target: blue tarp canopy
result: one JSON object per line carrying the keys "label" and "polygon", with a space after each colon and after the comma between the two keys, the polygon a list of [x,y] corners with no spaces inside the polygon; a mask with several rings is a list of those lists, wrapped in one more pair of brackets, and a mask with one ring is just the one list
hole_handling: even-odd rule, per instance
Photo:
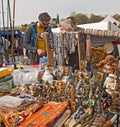
{"label": "blue tarp canopy", "polygon": [[[12,33],[12,31],[10,30],[1,30],[0,33],[0,35],[11,35]],[[16,35],[20,35],[21,37],[22,33],[20,30],[14,30],[14,34]]]}

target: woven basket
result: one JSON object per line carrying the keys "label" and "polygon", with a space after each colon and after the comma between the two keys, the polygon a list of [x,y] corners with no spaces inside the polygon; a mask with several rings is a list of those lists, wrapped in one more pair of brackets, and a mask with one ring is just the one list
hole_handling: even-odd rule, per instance
{"label": "woven basket", "polygon": [[112,53],[114,49],[114,45],[110,42],[108,42],[104,44],[104,51],[108,54]]}

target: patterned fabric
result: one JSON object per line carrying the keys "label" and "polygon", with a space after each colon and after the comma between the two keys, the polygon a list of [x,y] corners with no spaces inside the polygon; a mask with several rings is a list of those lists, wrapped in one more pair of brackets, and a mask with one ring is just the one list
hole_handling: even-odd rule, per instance
{"label": "patterned fabric", "polygon": [[68,102],[66,101],[64,102],[57,102],[59,103],[55,102],[50,102],[44,105],[43,108],[42,108],[37,112],[27,119],[24,123],[19,126],[20,127],[49,127],[53,126],[54,123],[59,116],[64,112],[68,105]]}
{"label": "patterned fabric", "polygon": [[0,107],[0,121],[1,119],[3,123],[4,121],[4,124],[8,127],[15,127],[19,126],[22,122],[33,114],[40,109],[43,105],[41,102],[35,101],[37,102],[35,102],[32,104],[31,104],[24,109],[25,110],[20,111],[19,112],[17,108],[13,109],[5,107]]}

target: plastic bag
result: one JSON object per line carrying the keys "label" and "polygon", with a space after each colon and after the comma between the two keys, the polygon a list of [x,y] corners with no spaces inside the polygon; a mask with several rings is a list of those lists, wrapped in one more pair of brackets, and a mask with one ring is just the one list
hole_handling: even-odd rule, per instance
{"label": "plastic bag", "polygon": [[27,69],[17,70],[17,71],[13,73],[13,84],[16,86],[23,84],[30,84],[38,82],[38,76],[39,70],[35,68],[31,68]]}

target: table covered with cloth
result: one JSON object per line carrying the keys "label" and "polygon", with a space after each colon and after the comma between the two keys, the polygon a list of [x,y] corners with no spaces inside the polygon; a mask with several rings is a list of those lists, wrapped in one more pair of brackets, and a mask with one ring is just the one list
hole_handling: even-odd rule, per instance
{"label": "table covered with cloth", "polygon": [[44,105],[39,111],[35,113],[30,117],[23,122],[19,127],[52,127],[55,122],[62,114],[68,106],[68,101],[63,101],[65,102],[50,102],[46,104],[44,104]]}
{"label": "table covered with cloth", "polygon": [[15,127],[21,124],[24,120],[28,118],[40,109],[43,105],[40,101],[37,101],[23,108],[15,107],[17,108],[11,108],[3,106],[0,106],[0,122],[3,122],[4,123],[6,127]]}

